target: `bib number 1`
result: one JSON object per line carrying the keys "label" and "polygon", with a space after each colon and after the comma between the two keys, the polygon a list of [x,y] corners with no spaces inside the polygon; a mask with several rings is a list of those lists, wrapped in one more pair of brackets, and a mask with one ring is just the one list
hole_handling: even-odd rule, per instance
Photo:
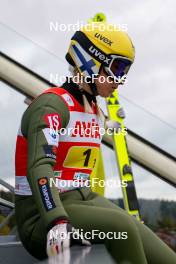
{"label": "bib number 1", "polygon": [[99,148],[95,147],[82,147],[74,146],[69,149],[69,150],[63,164],[64,167],[74,168],[85,169],[93,169],[94,167],[99,154]]}

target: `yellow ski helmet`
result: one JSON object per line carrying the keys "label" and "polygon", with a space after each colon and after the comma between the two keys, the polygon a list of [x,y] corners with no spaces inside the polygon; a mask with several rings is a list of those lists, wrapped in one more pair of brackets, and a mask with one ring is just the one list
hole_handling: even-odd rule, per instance
{"label": "yellow ski helmet", "polygon": [[[120,30],[117,26],[103,22],[91,22],[83,27],[73,35],[66,57],[67,61],[73,66],[75,66],[82,75],[91,78],[95,75],[99,74],[102,66],[106,73],[116,79],[116,80],[127,74],[130,67],[134,60],[135,50],[133,44],[131,40],[125,31]],[[90,83],[90,86],[94,95],[97,95],[97,91],[96,87],[94,83]]]}

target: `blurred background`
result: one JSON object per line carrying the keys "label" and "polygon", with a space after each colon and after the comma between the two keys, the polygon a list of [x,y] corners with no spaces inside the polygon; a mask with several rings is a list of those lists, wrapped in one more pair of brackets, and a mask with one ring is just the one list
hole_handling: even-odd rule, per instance
{"label": "blurred background", "polygon": [[[175,104],[176,93],[174,89],[175,83],[176,55],[175,51],[176,39],[176,26],[175,13],[176,3],[170,0],[163,1],[159,0],[137,1],[122,0],[96,1],[90,0],[86,2],[66,0],[62,2],[42,0],[26,0],[20,1],[0,0],[0,51],[7,56],[43,78],[58,85],[61,84],[60,76],[68,76],[68,67],[65,56],[71,37],[74,33],[74,29],[85,23],[98,12],[104,12],[109,23],[114,23],[126,28],[134,43],[136,50],[136,57],[135,62],[129,73],[128,82],[119,89],[120,102],[124,109],[126,114],[125,124],[127,128],[168,154],[174,159],[176,155],[176,115]],[[165,181],[147,169],[133,161],[132,165],[137,193],[144,222],[148,225],[173,248],[176,249],[176,195],[174,184]],[[8,83],[0,80],[0,178],[14,187],[14,159],[16,136],[22,115],[27,106],[24,102],[26,97]],[[119,183],[118,170],[113,150],[103,144],[103,154],[106,159],[105,167],[106,177],[116,179]],[[13,196],[5,187],[0,185],[0,197],[11,202],[11,207],[0,205],[0,223],[13,211]],[[120,187],[106,188],[105,196],[115,202],[122,204],[122,193]],[[15,220],[13,216],[5,226],[0,229],[0,234],[9,234],[15,226]],[[106,114],[106,108],[103,99],[99,99],[99,101]],[[62,25],[57,31],[50,25]],[[176,172],[173,170],[173,177],[176,177]]]}

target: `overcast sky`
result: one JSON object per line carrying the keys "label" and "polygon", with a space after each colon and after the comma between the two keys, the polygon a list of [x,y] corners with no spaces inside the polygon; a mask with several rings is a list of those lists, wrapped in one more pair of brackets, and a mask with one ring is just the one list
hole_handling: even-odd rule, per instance
{"label": "overcast sky", "polygon": [[[175,50],[176,42],[176,23],[175,16],[176,2],[169,0],[164,1],[154,0],[136,1],[124,0],[94,1],[96,0],[82,1],[78,0],[74,1],[38,0],[37,1],[31,0],[0,0],[0,19],[2,23],[0,29],[0,46],[2,51],[35,71],[49,79],[51,73],[60,75],[64,75],[67,71],[68,66],[64,59],[70,39],[74,32],[72,31],[50,31],[50,22],[62,24],[74,23],[84,23],[97,12],[104,12],[107,16],[108,22],[123,25],[127,25],[128,32],[134,43],[136,50],[136,57],[134,65],[130,71],[127,84],[120,90],[120,94],[171,125],[169,126],[162,122],[152,119],[142,118],[143,111],[138,108],[132,107],[128,101],[122,100],[127,113],[126,123],[137,132],[157,143],[162,148],[166,149],[176,155],[176,113],[175,109],[176,95],[175,85],[174,81],[176,65],[176,54]],[[1,124],[4,123],[4,130],[0,130],[1,150],[2,155],[0,162],[1,165],[0,172],[4,179],[7,178],[13,182],[12,176],[13,167],[9,166],[9,160],[13,161],[13,152],[15,144],[15,134],[20,121],[20,117],[26,106],[22,103],[24,99],[22,95],[18,94],[4,85],[0,84],[0,106]],[[174,198],[175,196],[172,188],[163,186],[159,189],[168,197]],[[145,189],[145,179],[141,182],[138,178],[139,186],[143,185],[142,189],[142,193],[147,197],[150,186]],[[136,174],[146,175],[144,171],[141,171]],[[158,182],[156,181],[152,186],[157,186]],[[156,195],[160,195],[156,187]],[[153,178],[149,181],[153,183]]]}

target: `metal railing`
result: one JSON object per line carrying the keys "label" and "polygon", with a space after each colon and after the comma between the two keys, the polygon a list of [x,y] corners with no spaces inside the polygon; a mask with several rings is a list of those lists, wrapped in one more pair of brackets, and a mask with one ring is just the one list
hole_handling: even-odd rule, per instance
{"label": "metal railing", "polygon": [[[15,211],[15,207],[14,203],[11,202],[4,199],[0,197],[0,205],[1,205],[10,209],[12,209],[2,222],[0,224],[0,231],[7,223],[8,225],[8,223],[12,217],[13,215],[14,217]],[[6,188],[12,193],[14,193],[14,187],[12,186],[8,183],[1,179],[0,180],[0,185],[1,185]]]}

